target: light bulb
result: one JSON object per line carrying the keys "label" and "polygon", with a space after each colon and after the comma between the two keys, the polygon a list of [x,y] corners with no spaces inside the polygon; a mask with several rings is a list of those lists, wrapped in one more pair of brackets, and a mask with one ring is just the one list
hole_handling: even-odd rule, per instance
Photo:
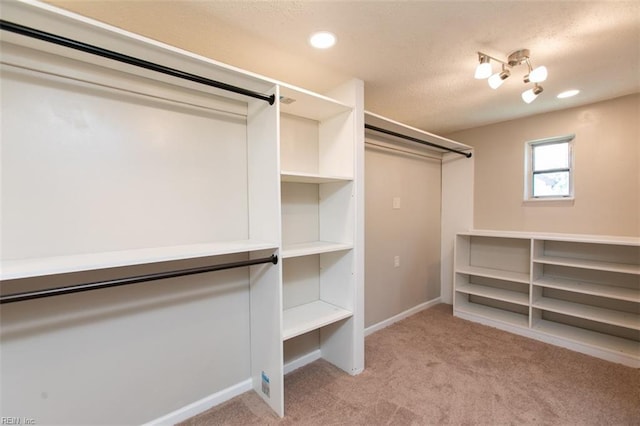
{"label": "light bulb", "polygon": [[488,80],[488,84],[492,89],[496,89],[502,85],[505,79],[506,80],[510,75],[510,71],[503,66],[502,71],[498,73],[493,74]]}
{"label": "light bulb", "polygon": [[488,82],[489,86],[493,89],[496,89],[502,85],[504,81],[500,76],[500,73],[496,73],[489,77]]}
{"label": "light bulb", "polygon": [[526,91],[521,94],[522,98],[524,102],[528,104],[530,103],[537,98],[537,97],[543,90],[542,86],[540,86],[536,84],[533,88]]}
{"label": "light bulb", "polygon": [[478,52],[479,56],[479,64],[476,69],[474,77],[477,79],[484,79],[489,77],[492,73],[492,71],[489,57],[485,55]]}
{"label": "light bulb", "polygon": [[545,66],[539,66],[531,71],[528,76],[530,81],[536,83],[538,82],[542,82],[546,80],[548,74],[547,69]]}
{"label": "light bulb", "polygon": [[492,75],[492,71],[491,64],[488,62],[483,62],[478,65],[476,69],[474,77],[477,79],[485,79]]}

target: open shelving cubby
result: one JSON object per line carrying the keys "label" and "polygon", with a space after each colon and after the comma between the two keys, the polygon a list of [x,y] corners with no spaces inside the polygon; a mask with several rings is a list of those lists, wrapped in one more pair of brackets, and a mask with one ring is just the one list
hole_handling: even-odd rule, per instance
{"label": "open shelving cubby", "polygon": [[[603,358],[636,367],[640,366],[640,242],[637,238],[552,234],[537,234],[491,231],[473,231],[456,236],[454,313],[457,315]],[[529,321],[522,321],[523,315],[528,315]],[[496,280],[507,280],[508,285]],[[520,318],[513,312],[521,312]]]}
{"label": "open shelving cubby", "polygon": [[361,371],[362,366],[356,355],[354,341],[356,308],[355,245],[355,217],[356,205],[355,182],[355,112],[353,107],[337,100],[283,85],[280,89],[280,132],[283,288],[283,342],[310,333],[316,333],[317,346],[308,348],[312,351],[320,350],[323,357],[351,374]]}
{"label": "open shelving cubby", "polygon": [[483,235],[459,234],[456,240],[455,259],[455,282],[454,307],[455,311],[496,319],[510,325],[527,326],[529,319],[529,304],[530,244],[529,240],[518,238],[500,239],[493,236]]}

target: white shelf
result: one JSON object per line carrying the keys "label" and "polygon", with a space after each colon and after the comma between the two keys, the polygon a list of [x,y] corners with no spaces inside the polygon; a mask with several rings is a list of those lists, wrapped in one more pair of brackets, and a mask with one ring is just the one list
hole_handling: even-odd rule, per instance
{"label": "white shelf", "polygon": [[288,309],[283,312],[283,341],[303,334],[352,316],[352,312],[319,300],[313,302]]}
{"label": "white shelf", "polygon": [[[298,88],[286,85],[281,83],[280,90],[281,99],[280,106],[281,112],[318,121],[322,121],[338,114],[352,110],[352,107],[327,97]],[[282,99],[290,99],[295,101],[291,103],[282,102]]]}
{"label": "white shelf", "polygon": [[533,326],[533,330],[567,340],[572,341],[597,348],[630,355],[636,358],[640,358],[640,342],[635,341],[580,328],[545,320],[540,320]]}
{"label": "white shelf", "polygon": [[489,319],[524,328],[528,327],[528,316],[508,311],[474,303],[467,302],[463,304],[458,303],[456,306],[456,311],[463,312],[469,314],[483,317]]}
{"label": "white shelf", "polygon": [[529,284],[530,278],[528,273],[523,273],[494,269],[465,265],[464,265],[462,266],[458,266],[456,272],[464,274],[484,277]]}
{"label": "white shelf", "polygon": [[304,183],[318,184],[327,183],[340,182],[344,181],[345,182],[352,181],[354,177],[342,176],[330,176],[307,173],[302,173],[290,171],[281,171],[281,182]]}
{"label": "white shelf", "polygon": [[502,301],[527,306],[529,305],[529,294],[486,286],[475,284],[468,284],[460,284],[456,287],[456,291]]}
{"label": "white shelf", "polygon": [[352,249],[354,244],[346,243],[329,242],[321,241],[314,241],[316,242],[299,243],[283,247],[281,254],[281,258],[290,258],[325,253],[333,252]]}
{"label": "white shelf", "polygon": [[588,269],[599,270],[632,274],[640,274],[640,265],[636,265],[619,263],[597,261],[551,256],[540,256],[534,258],[533,261],[537,263],[564,266]]}
{"label": "white shelf", "polygon": [[628,288],[579,281],[553,277],[543,277],[534,281],[533,284],[540,287],[551,288],[579,293],[605,297],[613,299],[623,300],[640,303],[640,290]]}
{"label": "white shelf", "polygon": [[51,257],[10,260],[3,260],[1,266],[1,280],[17,279],[84,271],[170,261],[264,250],[277,248],[277,244],[247,240],[241,240],[206,244],[197,244],[127,250]]}
{"label": "white shelf", "polygon": [[[365,110],[365,123],[369,125],[375,126],[407,136],[412,137],[453,149],[466,151],[472,149],[472,147],[425,131],[420,129],[408,126],[407,125],[390,119]],[[424,145],[420,145],[421,148],[432,150],[440,150],[437,148],[427,147]],[[403,139],[399,139],[403,144],[408,142]],[[374,134],[379,134],[374,131],[373,130]],[[414,145],[417,144],[409,142]]]}
{"label": "white shelf", "polygon": [[640,315],[637,314],[624,312],[587,305],[564,301],[550,298],[543,297],[533,303],[533,307],[535,308],[595,321],[615,325],[632,329],[640,330]]}

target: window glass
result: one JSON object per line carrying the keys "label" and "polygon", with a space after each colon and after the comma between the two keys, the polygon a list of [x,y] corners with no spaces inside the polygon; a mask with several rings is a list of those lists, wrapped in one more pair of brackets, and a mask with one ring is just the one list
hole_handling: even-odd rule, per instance
{"label": "window glass", "polygon": [[546,170],[562,168],[569,168],[569,154],[568,143],[566,143],[548,144],[533,146],[534,151],[533,155],[534,161],[534,171]]}
{"label": "window glass", "polygon": [[533,183],[533,191],[534,197],[555,196],[567,196],[570,194],[569,189],[569,171],[564,172],[555,172],[534,174]]}
{"label": "window glass", "polygon": [[548,199],[560,199],[573,198],[573,143],[574,135],[563,136],[527,142],[525,146],[525,162],[526,166],[525,177],[525,200]]}

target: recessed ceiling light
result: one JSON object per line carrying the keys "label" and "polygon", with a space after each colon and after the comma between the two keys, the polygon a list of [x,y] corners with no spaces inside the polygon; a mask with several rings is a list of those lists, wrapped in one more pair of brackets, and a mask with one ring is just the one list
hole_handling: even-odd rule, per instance
{"label": "recessed ceiling light", "polygon": [[332,47],[336,42],[336,37],[333,33],[326,31],[320,31],[311,35],[309,39],[310,44],[314,47],[320,49],[326,49]]}
{"label": "recessed ceiling light", "polygon": [[560,94],[557,95],[557,98],[562,99],[571,97],[576,95],[581,92],[580,91],[576,89],[571,89],[573,90],[568,90],[560,93]]}

